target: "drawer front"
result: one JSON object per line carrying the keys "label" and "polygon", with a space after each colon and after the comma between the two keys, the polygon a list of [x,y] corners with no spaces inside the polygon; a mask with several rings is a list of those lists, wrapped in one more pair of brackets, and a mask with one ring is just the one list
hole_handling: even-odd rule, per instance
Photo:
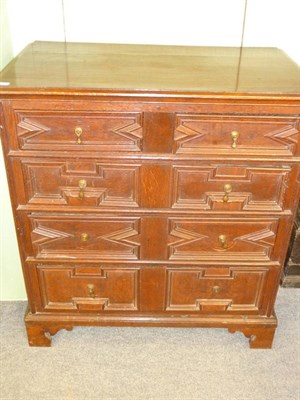
{"label": "drawer front", "polygon": [[40,290],[42,310],[49,311],[99,312],[122,311],[136,311],[139,307],[138,291],[139,273],[139,268],[108,268],[85,266],[86,267],[68,266],[44,266],[42,265],[37,267],[37,277]]}
{"label": "drawer front", "polygon": [[203,154],[226,154],[234,156],[247,155],[290,156],[299,154],[299,142],[300,117],[290,117],[284,116],[280,117],[250,116],[235,116],[227,115],[217,116],[201,114],[177,114],[174,135],[174,153],[180,153]]}
{"label": "drawer front", "polygon": [[289,202],[291,198],[288,193],[293,189],[290,185],[291,177],[295,179],[298,170],[297,166],[290,167],[274,168],[271,167],[265,168],[235,165],[237,166],[222,165],[216,166],[211,165],[195,166],[185,166],[175,165],[172,172],[173,180],[172,207],[182,209],[195,209],[200,210],[229,212],[234,211],[245,211],[252,212],[259,211],[278,212],[290,207]]}
{"label": "drawer front", "polygon": [[94,151],[98,151],[137,152],[141,151],[143,133],[142,120],[142,114],[133,112],[98,112],[83,113],[79,111],[66,113],[62,112],[48,111],[33,112],[27,111],[17,111],[16,116],[18,145],[20,149],[24,150],[69,151],[81,151],[85,150]]}
{"label": "drawer front", "polygon": [[27,230],[32,242],[32,253],[37,258],[43,258],[76,260],[81,259],[92,260],[96,259],[115,260],[135,260],[139,258],[139,253],[140,243],[139,239],[140,227],[140,218],[132,217],[105,217],[65,215],[44,215],[32,214],[26,221],[28,224]]}
{"label": "drawer front", "polygon": [[170,260],[181,260],[190,261],[195,260],[212,261],[217,260],[224,261],[267,261],[276,260],[279,254],[285,230],[285,224],[284,220],[273,218],[265,218],[261,219],[249,218],[245,219],[239,218],[218,219],[216,218],[169,218],[169,242],[168,244]]}
{"label": "drawer front", "polygon": [[147,312],[156,313],[171,312],[177,314],[187,313],[250,314],[262,314],[266,312],[270,298],[264,295],[270,291],[274,282],[278,279],[279,269],[274,267],[166,267],[161,265],[156,267],[122,266],[60,265],[38,264],[31,268],[31,276],[35,284],[35,303],[39,311],[54,312],[122,313]]}
{"label": "drawer front", "polygon": [[191,263],[196,261],[211,262],[217,261],[228,262],[258,262],[281,261],[280,257],[284,254],[283,249],[286,244],[286,237],[290,222],[290,217],[286,216],[279,217],[248,218],[234,217],[221,219],[217,217],[185,217],[141,216],[132,217],[114,216],[62,214],[43,214],[33,213],[22,217],[25,237],[24,243],[26,256],[30,256],[40,259],[64,259],[81,261],[90,260],[126,261],[143,260],[154,262],[166,260]]}
{"label": "drawer front", "polygon": [[22,173],[23,177],[24,187],[22,192],[19,184],[17,189],[19,203],[33,205],[55,205],[83,207],[138,207],[140,165],[132,165],[111,163],[107,164],[95,161],[52,161],[48,159],[30,160],[15,158],[13,161],[15,176]]}
{"label": "drawer front", "polygon": [[275,268],[271,269],[264,267],[257,267],[253,268],[247,267],[242,268],[238,267],[221,268],[207,267],[200,268],[168,269],[167,274],[166,307],[166,311],[174,312],[229,313],[262,313],[266,308],[266,293],[269,288],[270,283],[274,283],[274,279],[278,277],[278,272]]}
{"label": "drawer front", "polygon": [[174,165],[170,162],[160,163],[150,160],[135,161],[120,163],[115,160],[103,162],[89,159],[76,160],[55,160],[48,158],[29,158],[11,157],[11,161],[16,187],[18,205],[41,206],[51,206],[78,207],[82,209],[121,208],[169,208],[187,210],[233,212],[280,212],[293,207],[293,200],[295,187],[291,184],[297,177],[299,166],[295,165],[280,167],[267,167],[232,165],[215,165],[191,162],[187,165],[182,163]]}

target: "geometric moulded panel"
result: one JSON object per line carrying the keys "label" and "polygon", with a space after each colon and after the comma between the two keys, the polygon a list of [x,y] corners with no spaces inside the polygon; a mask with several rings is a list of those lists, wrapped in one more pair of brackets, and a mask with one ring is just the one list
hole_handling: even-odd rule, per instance
{"label": "geometric moulded panel", "polygon": [[[239,116],[225,115],[220,116],[203,114],[177,114],[176,119],[176,125],[174,135],[174,153],[211,154],[215,153],[222,154],[239,155],[292,156],[298,154],[297,144],[300,130],[300,119],[296,116],[286,117],[288,116],[251,116],[243,115]],[[232,132],[236,132],[238,136],[233,140]]]}
{"label": "geometric moulded panel", "polygon": [[173,193],[172,200],[173,208],[185,208],[203,210],[223,211],[227,212],[236,211],[266,211],[275,212],[282,211],[286,206],[286,191],[291,175],[292,167],[261,168],[231,165],[231,166],[220,165],[216,166],[210,165],[196,166],[173,166]]}
{"label": "geometric moulded panel", "polygon": [[26,202],[33,205],[61,205],[85,207],[137,207],[138,197],[138,188],[139,166],[128,165],[124,164],[112,164],[108,165],[95,161],[52,161],[48,159],[39,161],[23,161],[22,166],[26,184],[25,188],[26,196]]}
{"label": "geometric moulded panel", "polygon": [[189,261],[197,260],[214,261],[218,260],[223,261],[268,261],[272,260],[278,227],[279,219],[252,219],[232,218],[228,219],[206,218],[195,218],[191,219],[183,218],[172,218],[169,218],[169,259]]}
{"label": "geometric moulded panel", "polygon": [[262,308],[263,292],[269,272],[267,268],[258,267],[254,268],[246,267],[241,268],[235,267],[230,267],[226,268],[192,268],[168,270],[166,311],[194,311],[207,313],[212,312],[228,313],[245,311],[246,312],[258,313]]}
{"label": "geometric moulded panel", "polygon": [[47,311],[71,311],[90,312],[113,311],[132,311],[138,309],[138,282],[139,270],[136,268],[127,268],[119,269],[115,268],[89,267],[49,266],[37,266],[37,272],[41,290],[42,302],[43,309]]}
{"label": "geometric moulded panel", "polygon": [[16,112],[17,125],[18,147],[23,150],[36,150],[57,151],[61,150],[78,151],[86,150],[97,151],[135,151],[133,152],[141,151],[143,133],[142,124],[142,113],[118,112],[102,112],[90,114],[85,114],[81,112],[75,113],[64,113],[63,111],[53,112],[45,111],[37,113],[28,111],[24,112]]}
{"label": "geometric moulded panel", "polygon": [[28,217],[31,219],[31,236],[34,254],[38,258],[48,258],[73,260],[86,259],[136,260],[139,256],[139,250],[140,244],[139,240],[140,224],[139,218],[131,217],[96,217],[69,215],[43,215],[33,214]]}

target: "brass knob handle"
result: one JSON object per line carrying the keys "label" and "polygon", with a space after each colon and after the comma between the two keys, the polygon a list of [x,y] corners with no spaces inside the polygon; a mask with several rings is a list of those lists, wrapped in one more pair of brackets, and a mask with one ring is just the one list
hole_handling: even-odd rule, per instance
{"label": "brass knob handle", "polygon": [[87,286],[88,292],[88,296],[92,298],[95,298],[95,285],[93,284],[88,284]]}
{"label": "brass knob handle", "polygon": [[80,127],[76,127],[74,131],[77,138],[77,144],[81,144],[82,143],[81,136],[83,132],[82,128]]}
{"label": "brass knob handle", "polygon": [[87,233],[81,233],[81,241],[88,241],[90,237],[89,236]]}
{"label": "brass knob handle", "polygon": [[84,189],[86,188],[87,184],[86,180],[84,179],[80,179],[78,183],[79,189],[78,197],[81,199],[85,198],[84,197]]}
{"label": "brass knob handle", "polygon": [[228,202],[229,200],[229,194],[232,190],[232,186],[229,184],[225,184],[224,187],[224,191],[223,202]]}
{"label": "brass knob handle", "polygon": [[219,293],[220,289],[220,287],[216,285],[217,286],[213,286],[212,289],[213,293]]}
{"label": "brass knob handle", "polygon": [[237,141],[239,136],[239,132],[235,131],[233,131],[231,132],[232,144],[231,146],[234,150],[237,146]]}
{"label": "brass knob handle", "polygon": [[225,249],[228,247],[227,240],[227,239],[226,235],[222,234],[220,234],[218,240],[219,238],[219,242],[222,248]]}

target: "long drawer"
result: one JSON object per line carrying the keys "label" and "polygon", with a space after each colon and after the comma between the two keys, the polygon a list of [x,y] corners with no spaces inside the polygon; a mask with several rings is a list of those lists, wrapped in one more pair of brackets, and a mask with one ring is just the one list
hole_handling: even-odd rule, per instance
{"label": "long drawer", "polygon": [[76,207],[81,209],[122,208],[157,208],[203,212],[220,211],[225,213],[238,212],[246,213],[255,212],[280,212],[292,208],[294,186],[289,183],[296,179],[300,167],[294,164],[282,166],[274,165],[264,166],[236,164],[209,164],[205,162],[160,162],[156,159],[127,161],[83,159],[79,161],[77,159],[27,158],[12,157],[11,161],[15,179],[22,177],[16,187],[18,203],[20,205],[60,207]]}
{"label": "long drawer", "polygon": [[266,294],[278,277],[278,267],[192,267],[188,268],[159,266],[144,267],[138,266],[133,267],[113,265],[104,266],[51,264],[38,264],[31,267],[32,280],[36,282],[35,304],[40,311],[53,312],[122,313],[151,312],[166,312],[171,316],[175,314],[194,314],[203,313],[232,314],[236,313],[255,314],[263,314],[267,309],[268,304]]}
{"label": "long drawer", "polygon": [[127,217],[122,215],[106,216],[99,215],[51,214],[32,213],[23,215],[22,226],[25,228],[27,255],[40,259],[99,260],[138,260],[153,261],[166,260],[191,263],[196,261],[249,262],[263,262],[278,261],[281,253],[282,243],[286,236],[286,222],[289,217],[284,216],[279,218],[273,217],[249,218],[235,217],[227,218],[211,217],[207,218],[195,217],[173,217],[144,215]]}
{"label": "long drawer", "polygon": [[15,150],[72,151],[112,152],[116,153],[125,152],[148,152],[184,154],[217,154],[235,156],[250,156],[290,157],[300,154],[299,140],[300,122],[299,115],[275,115],[261,114],[259,109],[250,114],[237,114],[234,107],[232,113],[219,112],[212,114],[205,112],[182,113],[175,109],[171,112],[162,112],[164,105],[157,105],[157,112],[150,112],[147,105],[127,104],[106,105],[102,111],[99,104],[87,103],[84,111],[79,103],[45,103],[34,104],[32,109],[29,104],[24,103],[20,109],[14,109],[15,139],[11,145]]}

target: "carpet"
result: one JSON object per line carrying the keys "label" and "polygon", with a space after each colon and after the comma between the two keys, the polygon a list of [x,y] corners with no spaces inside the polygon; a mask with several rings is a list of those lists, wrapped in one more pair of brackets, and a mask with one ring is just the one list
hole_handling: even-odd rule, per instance
{"label": "carpet", "polygon": [[272,350],[249,350],[247,339],[241,333],[229,334],[227,330],[217,329],[140,328],[92,327],[77,327],[71,332],[61,331],[53,337],[52,348],[36,348],[28,346],[23,321],[26,302],[1,302],[1,344],[0,400],[108,400],[112,399],[129,400],[267,400],[300,400],[300,289],[280,289],[278,295],[276,311],[279,321]]}

